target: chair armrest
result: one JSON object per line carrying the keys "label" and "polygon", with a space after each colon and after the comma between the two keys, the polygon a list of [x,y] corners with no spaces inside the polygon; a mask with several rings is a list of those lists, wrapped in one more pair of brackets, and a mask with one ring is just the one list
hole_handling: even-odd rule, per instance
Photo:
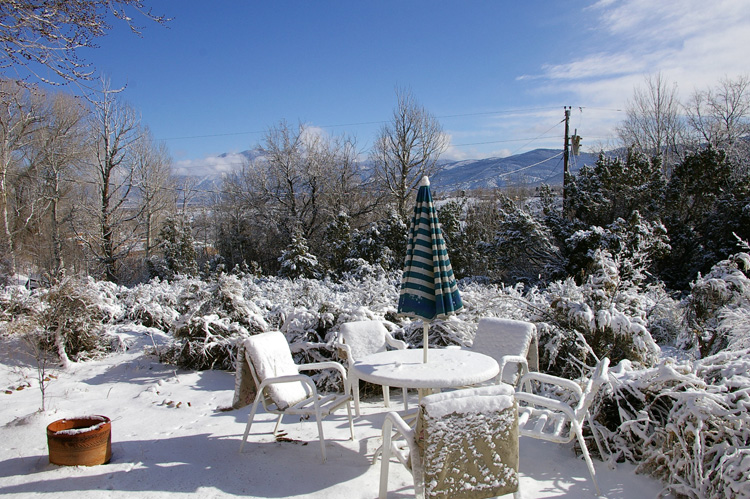
{"label": "chair armrest", "polygon": [[[577,419],[573,410],[569,405],[557,400],[544,397],[538,395],[525,392],[516,392],[515,397],[518,401],[522,401],[534,406],[543,407],[564,413],[569,418],[573,421],[576,421]],[[519,405],[519,410],[522,408]]]}
{"label": "chair armrest", "polygon": [[343,351],[344,356],[347,363],[350,367],[354,361],[350,345],[343,342],[337,333],[337,336],[333,343],[334,347],[338,350],[339,355],[341,356],[341,351]]}
{"label": "chair armrest", "polygon": [[505,368],[510,364],[516,364],[520,365],[522,375],[523,375],[529,372],[528,363],[527,359],[525,357],[516,355],[506,355],[501,357],[499,364],[499,378],[502,382]]}
{"label": "chair armrest", "polygon": [[333,369],[337,370],[341,376],[344,386],[344,394],[350,394],[350,387],[347,373],[342,364],[334,361],[324,361],[321,362],[301,364],[297,366],[298,371],[310,370]]}
{"label": "chair armrest", "polygon": [[309,386],[312,394],[317,396],[317,389],[314,383],[310,377],[302,374],[290,375],[268,378],[264,379],[258,389],[258,393],[260,393],[269,385],[274,384],[296,382],[302,382]]}
{"label": "chair armrest", "polygon": [[535,372],[528,372],[522,377],[519,390],[525,392],[531,392],[530,381],[535,380],[540,382],[557,386],[561,388],[569,390],[576,394],[580,398],[582,395],[582,389],[576,382],[563,378],[558,377],[543,373]]}
{"label": "chair armrest", "polygon": [[389,333],[391,332],[387,332],[385,336],[386,342],[389,345],[397,349],[402,350],[407,348],[407,343],[401,340],[396,339]]}
{"label": "chair armrest", "polygon": [[297,366],[298,371],[311,370],[329,369],[333,369],[337,370],[345,380],[347,377],[346,371],[342,364],[334,361],[324,361],[321,362],[301,364]]}
{"label": "chair armrest", "polygon": [[403,436],[408,440],[414,440],[415,434],[414,430],[397,412],[391,411],[386,414],[383,429],[383,433],[385,433],[385,421],[390,421],[391,427],[399,434]]}

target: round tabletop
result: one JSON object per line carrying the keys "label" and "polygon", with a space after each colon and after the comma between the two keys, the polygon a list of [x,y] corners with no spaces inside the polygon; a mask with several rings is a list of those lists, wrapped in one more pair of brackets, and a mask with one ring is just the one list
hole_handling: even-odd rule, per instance
{"label": "round tabletop", "polygon": [[495,359],[480,353],[454,348],[442,348],[428,349],[428,363],[423,363],[423,349],[393,350],[372,354],[355,361],[352,367],[353,374],[359,379],[373,383],[394,387],[426,389],[438,389],[471,385],[493,379],[499,372],[499,367]]}

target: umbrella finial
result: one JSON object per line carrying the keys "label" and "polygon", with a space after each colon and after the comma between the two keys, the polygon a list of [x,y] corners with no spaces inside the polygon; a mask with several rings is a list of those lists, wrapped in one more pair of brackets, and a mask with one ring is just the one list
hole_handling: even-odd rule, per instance
{"label": "umbrella finial", "polygon": [[429,186],[430,184],[430,182],[428,176],[424,175],[426,176],[423,176],[418,186],[419,187],[425,186]]}

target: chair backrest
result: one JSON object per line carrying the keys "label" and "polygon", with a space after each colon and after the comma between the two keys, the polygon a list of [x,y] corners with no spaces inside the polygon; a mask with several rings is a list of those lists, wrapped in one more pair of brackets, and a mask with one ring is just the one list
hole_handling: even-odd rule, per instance
{"label": "chair backrest", "polygon": [[532,323],[510,319],[486,317],[479,320],[476,334],[471,349],[490,356],[499,362],[502,356],[508,355],[527,356],[532,345],[536,345],[536,326]]}
{"label": "chair backrest", "polygon": [[387,343],[386,338],[388,331],[381,321],[373,320],[365,320],[345,323],[340,326],[339,333],[339,337],[341,341],[349,346],[353,359],[346,359],[352,361],[374,353],[385,351],[387,347]]}
{"label": "chair backrest", "polygon": [[421,457],[420,463],[426,497],[436,497],[449,499],[488,498],[518,490],[518,416],[513,387],[500,384],[434,394],[425,397],[421,400],[416,435]]}
{"label": "chair backrest", "polygon": [[[270,378],[300,374],[293,360],[288,342],[282,332],[273,331],[250,336],[244,341],[246,357],[251,369],[255,383],[259,387],[264,380]],[[305,384],[300,381],[286,383],[272,384],[266,387],[264,391],[280,411],[311,396]]]}
{"label": "chair backrest", "polygon": [[583,387],[582,392],[582,396],[574,410],[578,421],[582,422],[601,387],[608,382],[608,370],[610,361],[607,357],[603,357],[596,365],[594,371]]}

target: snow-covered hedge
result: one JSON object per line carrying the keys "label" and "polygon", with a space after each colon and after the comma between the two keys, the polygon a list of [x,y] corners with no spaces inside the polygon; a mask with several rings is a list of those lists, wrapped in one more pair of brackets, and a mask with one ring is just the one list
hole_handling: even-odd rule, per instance
{"label": "snow-covered hedge", "polygon": [[639,465],[639,470],[660,478],[667,484],[666,489],[678,495],[694,498],[721,497],[750,498],[750,349],[720,353],[695,362],[667,359],[652,369],[634,370],[625,360],[614,372],[612,382],[613,392],[600,408],[599,416],[610,414],[611,428],[599,427],[604,437],[612,461],[626,459]]}

